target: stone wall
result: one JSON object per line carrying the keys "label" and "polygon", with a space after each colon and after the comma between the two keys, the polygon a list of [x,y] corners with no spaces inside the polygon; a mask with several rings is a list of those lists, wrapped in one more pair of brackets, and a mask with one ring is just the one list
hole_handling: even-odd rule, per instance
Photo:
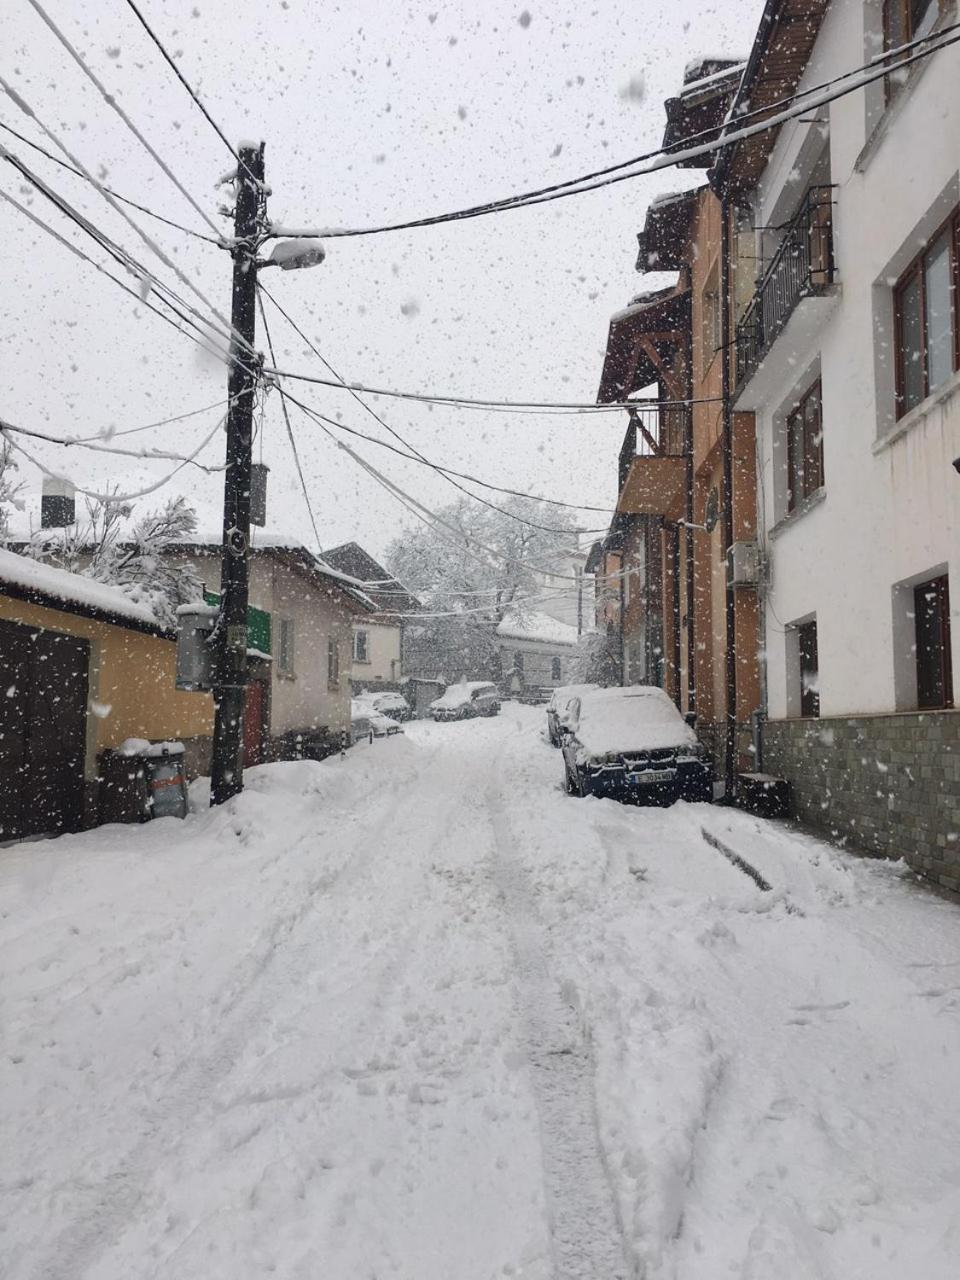
{"label": "stone wall", "polygon": [[791,782],[795,816],[869,852],[896,858],[904,856],[913,868],[948,889],[960,890],[960,711],[938,711],[869,716],[769,721],[763,727],[763,770]]}

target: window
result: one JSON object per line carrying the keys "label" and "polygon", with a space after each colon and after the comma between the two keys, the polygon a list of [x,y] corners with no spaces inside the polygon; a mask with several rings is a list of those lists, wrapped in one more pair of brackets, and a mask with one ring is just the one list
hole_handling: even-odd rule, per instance
{"label": "window", "polygon": [[277,656],[277,671],[279,675],[290,677],[294,676],[294,644],[295,636],[294,619],[282,618],[279,625],[279,644]]}
{"label": "window", "polygon": [[353,662],[366,664],[370,662],[369,651],[369,632],[365,630],[356,630],[353,635]]}
{"label": "window", "polygon": [[516,673],[522,676],[524,673],[524,656],[523,652],[518,650],[514,654],[514,661],[513,666]]}
{"label": "window", "polygon": [[787,419],[787,482],[788,490],[787,511],[792,511],[806,499],[823,486],[822,403],[821,385],[819,379],[804,395]]}
{"label": "window", "polygon": [[551,664],[551,679],[556,682],[559,682],[562,678],[561,658],[553,656]]}
{"label": "window", "polygon": [[912,409],[947,380],[960,363],[958,351],[958,259],[960,247],[960,212],[955,212],[926,248],[910,265],[897,284],[894,295],[896,346],[896,406],[898,418]]}
{"label": "window", "polygon": [[798,626],[800,685],[800,715],[806,717],[818,717],[820,712],[817,624],[814,620]]}
{"label": "window", "polygon": [[945,574],[917,586],[914,590],[917,678],[917,704],[919,708],[951,707],[953,703],[948,579]]}
{"label": "window", "polygon": [[[939,0],[884,0],[884,50],[891,50],[928,35],[936,23],[939,11]],[[891,100],[904,82],[906,69],[887,76],[884,82],[887,100]]]}
{"label": "window", "polygon": [[339,687],[340,674],[339,667],[339,645],[336,639],[332,637],[328,639],[327,657],[328,671],[328,686],[334,688]]}
{"label": "window", "polygon": [[721,300],[719,284],[719,265],[715,264],[711,270],[701,296],[702,368],[708,368],[721,345]]}

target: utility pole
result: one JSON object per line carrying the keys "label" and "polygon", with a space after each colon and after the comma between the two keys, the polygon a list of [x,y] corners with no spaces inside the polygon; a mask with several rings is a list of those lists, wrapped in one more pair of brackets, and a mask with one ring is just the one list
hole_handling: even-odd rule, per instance
{"label": "utility pole", "polygon": [[242,790],[242,738],[247,668],[248,557],[249,553],[253,410],[257,374],[254,350],[257,277],[256,255],[265,207],[264,146],[241,145],[236,180],[235,235],[233,248],[232,327],[229,374],[220,612],[216,633],[215,719],[211,771],[211,805],[219,805]]}

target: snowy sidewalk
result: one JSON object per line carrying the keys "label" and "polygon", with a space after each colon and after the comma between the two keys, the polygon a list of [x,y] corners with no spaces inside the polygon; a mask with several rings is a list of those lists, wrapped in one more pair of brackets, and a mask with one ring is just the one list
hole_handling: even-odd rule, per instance
{"label": "snowy sidewalk", "polygon": [[[354,750],[346,761],[262,767],[229,807],[139,829],[116,827],[0,852],[4,1142],[0,1148],[0,1273],[8,1280],[211,1280],[253,1277],[430,1280],[678,1278],[945,1280],[960,1272],[960,1126],[953,1100],[960,1049],[960,914],[883,864],[862,862],[729,811],[700,806],[648,812],[561,794],[559,756],[540,740],[541,712],[510,706],[494,721],[408,726],[407,737]],[[702,838],[703,826],[747,857],[774,887],[765,894]]]}

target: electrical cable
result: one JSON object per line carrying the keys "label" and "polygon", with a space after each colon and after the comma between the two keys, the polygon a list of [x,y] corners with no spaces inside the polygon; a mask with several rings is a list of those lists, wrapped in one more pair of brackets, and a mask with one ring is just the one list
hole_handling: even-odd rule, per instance
{"label": "electrical cable", "polygon": [[[41,229],[52,237],[82,261],[92,266],[126,293],[133,298],[135,302],[158,316],[173,327],[177,332],[189,338],[206,351],[225,361],[222,353],[209,346],[186,329],[181,328],[170,316],[143,297],[139,291],[134,289],[113,275],[100,264],[69,241],[53,228],[46,224],[31,211],[0,188],[0,199],[5,200]],[[177,314],[185,324],[194,324],[179,313],[171,303],[165,302],[168,307]]]}
{"label": "electrical cable", "polygon": [[151,450],[136,450],[98,444],[65,437],[51,436],[33,429],[15,425],[0,418],[0,427],[9,431],[48,443],[52,443],[66,448],[75,447],[98,453],[131,457],[146,461],[155,460],[173,460],[192,465],[209,474],[226,470],[226,465],[208,465],[198,462],[192,457],[177,453],[155,449]]}
{"label": "electrical cable", "polygon": [[[873,61],[769,105],[743,114],[735,131],[730,133],[727,126],[701,131],[712,139],[700,145],[688,146],[690,138],[580,177],[525,193],[441,214],[378,226],[355,228],[329,228],[304,230],[272,229],[272,235],[311,236],[329,239],[355,237],[437,225],[535,205],[595,190],[714,153],[718,148],[779,126],[794,117],[816,109],[928,56],[960,40],[960,24],[953,24],[903,47],[908,50],[915,44],[937,42],[891,65],[883,65],[878,69]],[[742,126],[742,121],[792,103],[797,104],[801,98],[803,103],[756,123]],[[855,82],[833,93],[821,92],[851,78]],[[644,166],[625,174],[618,171],[635,164]]]}
{"label": "electrical cable", "polygon": [[180,71],[175,62],[149,24],[134,0],[125,0],[150,38],[198,108],[235,159],[239,162],[240,158],[237,151],[220,128],[194,90]]}
{"label": "electrical cable", "polygon": [[[281,388],[280,394],[320,424],[380,446],[403,458],[419,463],[445,476],[454,476],[495,492],[578,511],[588,511],[610,515],[614,514],[614,509],[567,502],[548,498],[488,482],[470,474],[461,472],[434,462],[417,453],[406,452],[396,446],[323,415]],[[592,533],[606,532],[606,528],[570,530],[538,525],[520,518],[521,522],[552,532],[565,533],[569,532]],[[470,498],[483,501],[476,495],[462,489]],[[502,511],[501,507],[494,510]]]}
{"label": "electrical cable", "polygon": [[[173,272],[177,279],[194,293],[204,305],[226,328],[221,334],[253,357],[257,355],[243,337],[198,288],[119,204],[51,129],[45,125],[25,100],[0,75],[0,86],[29,118],[33,119],[45,134],[67,157],[113,208],[132,228],[149,249]],[[210,322],[204,320],[213,330],[218,328]]]}
{"label": "electrical cable", "polygon": [[[74,485],[76,491],[97,501],[109,503],[127,502],[149,495],[165,485],[197,457],[202,450],[212,441],[217,432],[224,427],[227,418],[223,417],[203,440],[194,452],[178,464],[175,468],[153,484],[141,490],[124,494],[97,491]],[[12,438],[4,423],[0,419],[0,434],[7,440],[11,447],[23,455],[46,476],[55,479],[63,479],[62,474],[49,469],[26,449]]]}
{"label": "electrical cable", "polygon": [[104,100],[120,117],[123,122],[162,170],[217,236],[220,231],[215,224],[158,154],[117,102],[115,95],[109,93],[76,49],[49,16],[37,0],[28,0],[28,2],[71,57],[97,89]]}
{"label": "electrical cable", "polygon": [[[322,543],[305,479],[298,449],[287,409],[286,402],[282,388],[278,387],[287,434],[304,498],[316,541],[318,552],[322,552]],[[271,359],[274,359],[272,339],[270,333],[263,303],[258,290],[257,298]]]}
{"label": "electrical cable", "polygon": [[[223,248],[223,240],[209,236],[173,221],[109,187],[104,187],[114,198],[178,231]],[[58,157],[2,121],[0,121],[0,128],[65,170],[83,179],[83,174],[72,165]]]}
{"label": "electrical cable", "polygon": [[221,408],[229,404],[229,399],[222,399],[208,405],[174,416],[140,426],[115,430],[107,428],[102,431],[85,436],[67,437],[65,443],[85,443],[91,441],[110,439],[146,431],[159,427],[174,424],[217,408]]}
{"label": "electrical cable", "polygon": [[[403,490],[344,442],[336,438],[324,424],[320,426],[337,449],[344,451],[365,471],[425,523],[432,526],[439,525],[453,535],[455,540],[467,548],[470,555],[484,563],[470,548],[478,547],[488,555],[501,562],[518,568],[524,573],[537,572],[559,581],[580,582],[580,577],[557,573],[554,569],[530,563],[518,561],[466,534],[448,523],[444,518],[428,508]],[[372,586],[371,582],[361,585]]]}
{"label": "electrical cable", "polygon": [[[343,428],[357,436],[393,449],[395,453],[432,468],[456,489],[471,498],[510,518],[547,532],[566,533],[566,530],[523,519],[515,514],[493,504],[468,490],[454,478],[471,479],[463,474],[435,464],[383,419],[357,392],[347,387],[353,397],[370,416],[404,446],[407,452],[394,448],[386,442],[350,428]],[[343,378],[303,332],[296,328],[315,355],[334,377]],[[480,482],[482,487],[503,492],[511,492],[513,496],[534,498],[534,495],[516,493],[491,484]],[[274,305],[279,306],[270,293],[258,282],[259,291],[267,296]],[[556,502],[551,505],[581,510],[573,504]],[[596,533],[601,530],[580,530],[584,532]],[[611,514],[611,508],[603,509],[605,514]],[[338,425],[325,418],[329,425]],[[271,348],[271,359],[275,358]],[[263,307],[261,298],[261,315]]]}
{"label": "electrical cable", "polygon": [[[0,143],[0,157],[6,160],[61,212],[89,235],[121,265],[137,278],[141,286],[138,296],[144,301],[144,293],[156,292],[162,299],[182,320],[206,339],[210,336],[205,329],[211,329],[221,337],[226,337],[198,311],[150,272],[128,251],[114,241],[35,174],[17,157]],[[178,305],[197,317],[199,324],[188,318],[163,295],[168,293]]]}

